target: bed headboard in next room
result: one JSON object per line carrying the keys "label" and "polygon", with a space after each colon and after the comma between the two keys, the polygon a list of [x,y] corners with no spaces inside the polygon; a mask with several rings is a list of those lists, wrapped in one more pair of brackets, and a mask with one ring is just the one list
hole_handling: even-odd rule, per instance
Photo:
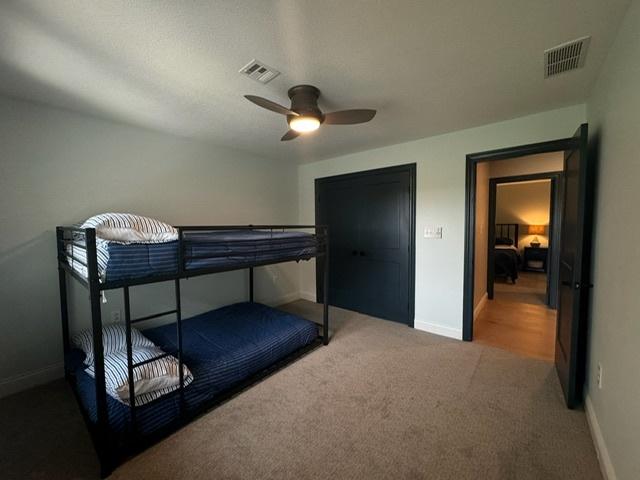
{"label": "bed headboard in next room", "polygon": [[513,241],[513,245],[517,248],[518,246],[519,228],[519,224],[509,223],[497,223],[495,226],[495,238],[508,238]]}

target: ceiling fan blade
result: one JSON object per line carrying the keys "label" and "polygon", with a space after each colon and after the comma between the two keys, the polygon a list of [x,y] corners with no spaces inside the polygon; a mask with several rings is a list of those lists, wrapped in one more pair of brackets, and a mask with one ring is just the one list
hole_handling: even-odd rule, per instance
{"label": "ceiling fan blade", "polygon": [[293,130],[289,130],[282,136],[281,141],[287,141],[292,140],[300,136],[300,132],[298,132]]}
{"label": "ceiling fan blade", "polygon": [[245,95],[245,98],[259,106],[268,110],[285,115],[299,115],[296,113],[289,109],[274,102],[269,100],[262,97],[251,95]]}
{"label": "ceiling fan blade", "polygon": [[353,109],[351,110],[344,110],[325,114],[324,123],[329,124],[341,125],[348,124],[356,124],[368,122],[373,119],[376,114],[376,110],[368,109]]}

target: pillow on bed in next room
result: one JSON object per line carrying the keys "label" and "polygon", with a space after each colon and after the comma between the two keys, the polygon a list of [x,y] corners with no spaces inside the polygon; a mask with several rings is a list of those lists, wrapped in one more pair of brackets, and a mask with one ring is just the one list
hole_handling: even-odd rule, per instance
{"label": "pillow on bed in next room", "polygon": [[97,237],[104,240],[125,243],[160,243],[177,240],[178,236],[177,230],[172,226],[157,220],[137,215],[125,213],[104,213],[92,217],[85,221],[81,228],[95,228]]}
{"label": "pillow on bed in next room", "polygon": [[503,245],[510,246],[514,244],[513,240],[507,237],[497,237],[495,240],[495,245]]}

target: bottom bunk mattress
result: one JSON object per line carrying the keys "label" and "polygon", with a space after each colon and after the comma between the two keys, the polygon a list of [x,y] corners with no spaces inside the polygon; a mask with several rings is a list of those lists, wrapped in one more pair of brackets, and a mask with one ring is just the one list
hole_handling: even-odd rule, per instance
{"label": "bottom bunk mattress", "polygon": [[[298,350],[314,342],[318,335],[318,326],[309,320],[256,303],[239,303],[204,313],[182,322],[183,360],[194,376],[193,382],[184,389],[186,413],[196,413],[198,408],[257,373]],[[135,408],[136,432],[145,436],[169,425],[179,417],[179,392],[175,391],[147,404]],[[97,417],[94,379],[85,372],[86,366],[82,363],[83,353],[77,350],[73,351],[75,358],[75,377],[78,396],[90,420],[96,422]],[[131,419],[129,407],[107,395],[109,427],[112,433],[130,433]],[[177,351],[176,334],[176,323],[141,331],[144,335],[165,351],[175,355]]]}

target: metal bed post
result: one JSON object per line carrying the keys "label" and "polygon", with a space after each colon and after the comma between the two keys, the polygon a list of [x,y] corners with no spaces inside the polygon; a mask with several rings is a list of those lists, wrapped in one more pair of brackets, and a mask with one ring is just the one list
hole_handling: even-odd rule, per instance
{"label": "metal bed post", "polygon": [[88,227],[85,231],[85,240],[87,256],[88,281],[89,285],[94,355],[94,369],[97,417],[97,446],[100,453],[102,468],[108,468],[106,465],[104,455],[109,446],[107,438],[108,415],[106,397],[104,358],[100,298],[100,286],[97,262],[96,241],[96,230]]}
{"label": "metal bed post", "polygon": [[184,392],[183,352],[182,349],[182,324],[181,301],[180,278],[184,273],[185,269],[184,248],[184,234],[182,229],[178,227],[178,275],[175,281],[176,319],[176,330],[178,353],[179,380],[180,412],[183,416],[185,407]]}
{"label": "metal bed post", "polygon": [[67,363],[67,358],[70,347],[69,330],[68,304],[66,278],[66,273],[61,264],[64,260],[64,251],[65,247],[64,242],[64,232],[62,228],[58,227],[56,229],[58,260],[58,268],[59,288],[60,306],[63,342],[64,364],[64,368],[65,378],[69,379],[69,371]]}
{"label": "metal bed post", "polygon": [[134,435],[136,432],[136,414],[135,393],[134,370],[132,354],[131,322],[130,296],[129,287],[125,286],[123,289],[126,331],[127,365],[128,373],[129,395],[131,425]]}
{"label": "metal bed post", "polygon": [[184,414],[184,381],[183,362],[182,339],[182,321],[181,306],[180,283],[180,279],[176,279],[175,282],[176,307],[177,333],[178,359],[179,375],[180,407],[181,414]]}
{"label": "metal bed post", "polygon": [[329,245],[328,226],[324,226],[325,247],[323,271],[323,340],[323,344],[326,346],[329,342],[329,317],[328,313],[329,307]]}
{"label": "metal bed post", "polygon": [[252,304],[254,301],[254,271],[253,267],[249,267],[249,300]]}

